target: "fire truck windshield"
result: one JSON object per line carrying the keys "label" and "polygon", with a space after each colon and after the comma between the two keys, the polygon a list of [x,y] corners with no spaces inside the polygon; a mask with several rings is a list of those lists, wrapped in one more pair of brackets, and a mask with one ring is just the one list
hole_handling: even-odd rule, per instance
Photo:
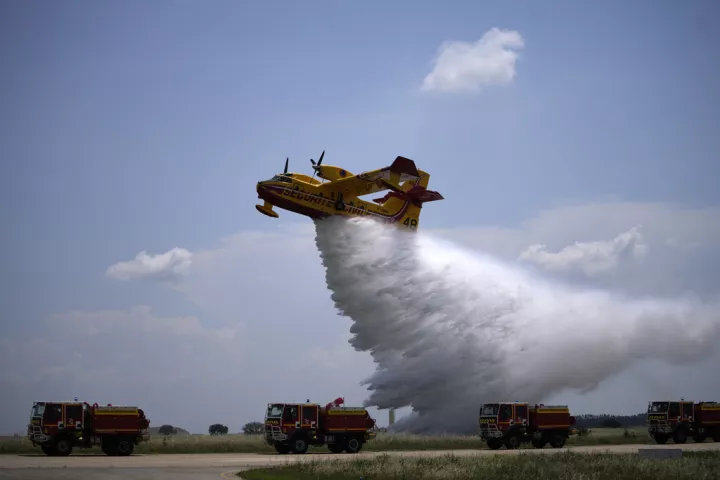
{"label": "fire truck windshield", "polygon": [[31,417],[33,417],[42,416],[45,410],[45,404],[37,404],[33,406],[31,413]]}
{"label": "fire truck windshield", "polygon": [[669,403],[667,402],[652,402],[649,407],[648,409],[648,413],[664,413],[668,411]]}
{"label": "fire truck windshield", "polygon": [[486,404],[481,407],[480,411],[480,415],[483,416],[495,416],[498,414],[499,406],[498,404]]}
{"label": "fire truck windshield", "polygon": [[266,417],[269,418],[279,418],[281,417],[283,412],[284,406],[283,404],[272,404],[274,405],[269,405],[267,410]]}

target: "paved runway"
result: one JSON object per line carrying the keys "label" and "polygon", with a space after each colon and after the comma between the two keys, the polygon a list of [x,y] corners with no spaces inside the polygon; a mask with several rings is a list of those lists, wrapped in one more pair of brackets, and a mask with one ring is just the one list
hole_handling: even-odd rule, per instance
{"label": "paved runway", "polygon": [[254,467],[280,465],[289,462],[330,459],[370,458],[385,453],[395,456],[440,456],[450,453],[460,456],[487,455],[515,455],[521,452],[532,454],[551,454],[568,451],[580,453],[606,452],[617,453],[633,453],[642,448],[680,448],[684,450],[720,450],[720,442],[711,443],[676,445],[610,445],[573,447],[558,449],[484,450],[411,451],[399,452],[364,452],[356,455],[319,453],[310,453],[306,455],[218,454],[185,454],[135,455],[128,457],[108,457],[104,455],[78,455],[66,457],[47,457],[43,455],[0,455],[0,479],[35,480],[118,480],[122,479],[143,480],[207,480],[238,479],[232,473]]}

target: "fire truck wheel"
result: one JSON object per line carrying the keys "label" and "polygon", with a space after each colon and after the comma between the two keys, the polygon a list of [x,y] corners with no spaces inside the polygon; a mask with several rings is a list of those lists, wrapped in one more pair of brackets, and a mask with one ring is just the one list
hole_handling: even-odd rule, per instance
{"label": "fire truck wheel", "polygon": [[720,431],[715,431],[712,435],[711,437],[714,442],[720,442]]}
{"label": "fire truck wheel", "polygon": [[695,433],[692,438],[695,443],[701,443],[705,442],[706,438],[708,438],[704,435],[702,435]]}
{"label": "fire truck wheel", "polygon": [[500,440],[491,438],[487,440],[487,446],[492,450],[497,450],[501,448],[503,444]]}
{"label": "fire truck wheel", "polygon": [[54,449],[49,445],[41,445],[41,449],[43,453],[49,456],[51,456],[55,454]]}
{"label": "fire truck wheel", "polygon": [[134,449],[134,444],[129,439],[121,438],[117,443],[115,448],[118,456],[127,456],[131,455]]}
{"label": "fire truck wheel", "polygon": [[547,442],[543,439],[537,440],[539,439],[533,439],[531,442],[531,443],[534,448],[541,449],[545,447],[546,443]]}
{"label": "fire truck wheel", "polygon": [[56,455],[61,456],[68,456],[72,451],[72,444],[69,439],[65,438],[61,438],[56,441],[53,449]]}
{"label": "fire truck wheel", "polygon": [[549,443],[552,448],[562,448],[565,444],[566,439],[565,438],[562,434],[558,433],[553,433],[550,437]]}
{"label": "fire truck wheel", "polygon": [[655,434],[654,437],[655,442],[658,444],[663,444],[667,443],[668,439],[668,436],[663,434]]}
{"label": "fire truck wheel", "polygon": [[362,446],[361,442],[356,438],[352,438],[348,439],[345,446],[345,450],[349,453],[357,453],[361,450]]}
{"label": "fire truck wheel", "polygon": [[283,444],[275,444],[274,447],[276,451],[280,454],[286,454],[290,453],[291,449],[291,447],[287,445]]}
{"label": "fire truck wheel", "polygon": [[520,444],[520,437],[517,435],[512,435],[506,440],[505,445],[508,450],[512,449],[516,449],[519,448]]}
{"label": "fire truck wheel", "polygon": [[292,451],[296,454],[303,454],[307,452],[308,446],[307,440],[303,437],[297,437],[292,442]]}
{"label": "fire truck wheel", "polygon": [[676,431],[673,437],[674,443],[678,444],[682,444],[686,443],[687,439],[687,433],[686,429],[682,428],[681,428],[677,430]]}

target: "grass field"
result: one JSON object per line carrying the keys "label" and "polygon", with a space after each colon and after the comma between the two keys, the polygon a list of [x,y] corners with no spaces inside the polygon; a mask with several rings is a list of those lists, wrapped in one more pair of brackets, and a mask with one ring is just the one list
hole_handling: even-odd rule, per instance
{"label": "grass field", "polygon": [[303,462],[297,465],[249,470],[237,474],[246,480],[404,480],[414,479],[427,480],[484,479],[500,480],[531,479],[576,480],[580,479],[639,480],[657,480],[661,479],[684,480],[704,480],[717,479],[720,468],[720,452],[684,452],[683,458],[658,460],[647,459],[628,454],[575,454],[568,452],[555,455],[499,455],[476,457],[459,457],[448,455],[441,457],[407,458],[382,455],[373,459],[364,459]]}
{"label": "grass field", "polygon": [[[273,448],[265,445],[261,436],[239,434],[218,436],[202,435],[175,435],[164,437],[160,435],[153,435],[150,441],[136,447],[135,453],[276,453]],[[363,451],[437,450],[454,449],[486,449],[486,445],[476,436],[429,436],[379,433],[377,438],[364,445]],[[628,434],[622,429],[592,429],[589,435],[584,437],[572,436],[567,445],[606,445],[627,443],[638,444],[650,443],[643,429],[627,430]],[[0,453],[8,454],[31,453],[40,453],[39,447],[34,447],[25,437],[0,437]],[[75,450],[72,454],[100,453],[99,446],[89,450]],[[316,447],[309,450],[327,452],[327,447]]]}

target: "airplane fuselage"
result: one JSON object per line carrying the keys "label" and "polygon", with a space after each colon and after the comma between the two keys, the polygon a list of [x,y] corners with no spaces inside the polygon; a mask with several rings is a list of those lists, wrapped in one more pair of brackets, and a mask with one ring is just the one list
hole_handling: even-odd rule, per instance
{"label": "airplane fuselage", "polygon": [[[258,197],[266,202],[266,209],[270,205],[315,219],[324,218],[331,215],[360,216],[371,216],[377,220],[388,222],[397,222],[401,220],[410,206],[410,202],[405,202],[398,208],[390,210],[380,205],[355,197],[348,198],[342,191],[322,191],[316,186],[291,177],[277,175],[273,180],[258,182],[257,189]],[[272,216],[258,206],[258,211],[267,215]]]}

